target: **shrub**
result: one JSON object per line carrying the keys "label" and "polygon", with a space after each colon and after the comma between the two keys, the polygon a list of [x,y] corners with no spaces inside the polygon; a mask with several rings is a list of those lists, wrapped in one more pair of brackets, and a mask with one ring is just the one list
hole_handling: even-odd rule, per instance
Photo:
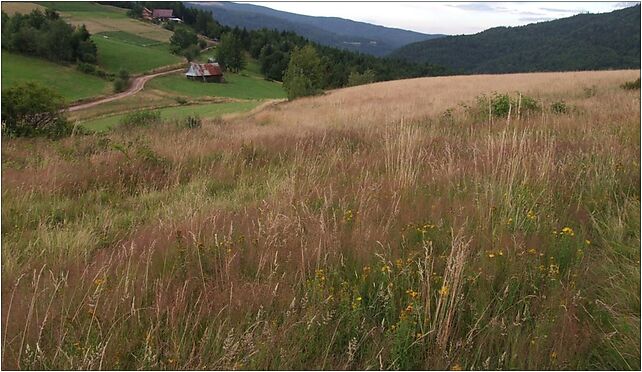
{"label": "shrub", "polygon": [[183,105],[187,104],[188,102],[188,100],[187,99],[183,97],[178,96],[174,98],[176,99],[175,100],[178,104]]}
{"label": "shrub", "polygon": [[638,79],[637,79],[633,81],[627,82],[621,85],[621,88],[627,90],[639,90],[640,88],[640,84],[641,82],[639,77]]}
{"label": "shrub", "polygon": [[183,127],[190,129],[194,129],[199,128],[202,126],[202,122],[201,118],[197,115],[193,116],[190,115],[182,120],[181,123]]}
{"label": "shrub", "polygon": [[149,126],[155,124],[159,124],[161,121],[161,116],[160,111],[143,110],[126,114],[121,121],[121,125],[126,128],[139,127]]}
{"label": "shrub", "polygon": [[114,81],[114,92],[118,93],[121,92],[125,91],[128,87],[128,82],[122,79],[119,78]]}
{"label": "shrub", "polygon": [[70,134],[72,128],[63,115],[64,99],[57,93],[48,88],[31,82],[16,85],[2,91],[1,116],[3,134],[13,137],[24,137],[45,136],[55,138]]}
{"label": "shrub", "polygon": [[495,92],[491,97],[484,95],[477,97],[477,106],[475,110],[477,115],[486,116],[488,115],[489,105],[493,116],[497,118],[506,118],[510,112],[512,116],[517,116],[518,110],[522,116],[541,110],[540,109],[539,103],[532,97],[525,95],[510,96],[508,93],[499,93]]}
{"label": "shrub", "polygon": [[552,103],[550,108],[552,113],[559,114],[564,114],[568,112],[568,108],[567,104],[563,101],[560,100]]}
{"label": "shrub", "polygon": [[90,74],[94,75],[96,72],[96,66],[92,64],[82,62],[77,65],[77,70],[83,73]]}
{"label": "shrub", "polygon": [[374,82],[376,78],[375,73],[373,70],[368,69],[362,73],[359,73],[355,71],[351,72],[348,78],[347,86],[354,86],[368,84]]}

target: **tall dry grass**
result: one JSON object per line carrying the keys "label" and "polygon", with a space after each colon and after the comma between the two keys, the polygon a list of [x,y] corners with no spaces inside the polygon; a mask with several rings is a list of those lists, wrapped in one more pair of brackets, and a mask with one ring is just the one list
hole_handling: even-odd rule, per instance
{"label": "tall dry grass", "polygon": [[[501,75],[419,79],[359,86],[267,108],[250,116],[213,121],[194,131],[168,125],[52,141],[20,139],[2,142],[2,367],[32,369],[301,369],[429,369],[636,369],[640,367],[640,141],[640,95],[618,86],[639,76],[639,71]],[[476,97],[496,91],[530,95],[544,108],[536,114],[489,119],[475,112]],[[570,110],[559,115],[549,111],[550,104],[564,99]]]}

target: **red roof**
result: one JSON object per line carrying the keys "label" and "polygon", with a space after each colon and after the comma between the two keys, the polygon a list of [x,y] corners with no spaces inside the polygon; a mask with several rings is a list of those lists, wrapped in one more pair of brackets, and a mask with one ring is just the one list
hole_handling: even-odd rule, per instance
{"label": "red roof", "polygon": [[186,75],[191,76],[222,76],[223,74],[221,69],[218,63],[206,63],[202,64],[192,63]]}
{"label": "red roof", "polygon": [[152,16],[155,18],[169,18],[173,17],[173,9],[154,9],[152,13]]}

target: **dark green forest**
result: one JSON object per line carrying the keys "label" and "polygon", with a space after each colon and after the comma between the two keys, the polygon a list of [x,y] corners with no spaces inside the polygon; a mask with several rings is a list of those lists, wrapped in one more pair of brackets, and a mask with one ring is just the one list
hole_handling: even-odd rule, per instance
{"label": "dark green forest", "polygon": [[429,63],[446,66],[460,73],[493,73],[588,70],[631,68],[640,68],[640,5],[603,14],[582,14],[567,18],[517,27],[497,27],[472,35],[453,36],[409,44],[392,53],[390,57],[399,58],[418,63]]}
{"label": "dark green forest", "polygon": [[242,29],[238,27],[231,28],[220,24],[212,16],[211,12],[195,8],[188,8],[181,2],[100,2],[131,9],[130,14],[135,17],[140,15],[143,6],[150,8],[173,8],[175,16],[180,17],[184,23],[198,33],[213,39],[220,39],[226,34],[231,34],[234,40],[238,40],[239,47],[260,62],[262,72],[267,79],[282,81],[292,52],[308,44],[313,46],[321,58],[323,73],[322,89],[329,89],[347,86],[351,72],[359,74],[374,72],[374,81],[383,81],[418,77],[444,75],[449,73],[448,69],[431,64],[410,62],[392,58],[383,58],[321,45],[313,42],[292,32],[264,28],[255,30]]}
{"label": "dark green forest", "polygon": [[95,44],[91,41],[89,33],[83,24],[78,27],[70,25],[60,18],[55,11],[46,8],[46,11],[35,10],[28,14],[16,14],[12,18],[2,11],[2,48],[12,52],[39,57],[60,63],[73,63],[78,62],[95,63],[97,51]]}

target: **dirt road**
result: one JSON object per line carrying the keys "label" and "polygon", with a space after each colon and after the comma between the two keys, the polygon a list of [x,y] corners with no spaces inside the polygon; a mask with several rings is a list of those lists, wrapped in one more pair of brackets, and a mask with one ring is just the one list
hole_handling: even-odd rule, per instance
{"label": "dirt road", "polygon": [[126,91],[106,97],[94,101],[82,103],[70,106],[66,110],[70,112],[86,109],[108,102],[120,99],[129,96],[136,94],[144,88],[146,82],[156,77],[177,72],[185,70],[183,68],[176,69],[153,74],[140,76],[134,79],[129,87]]}

